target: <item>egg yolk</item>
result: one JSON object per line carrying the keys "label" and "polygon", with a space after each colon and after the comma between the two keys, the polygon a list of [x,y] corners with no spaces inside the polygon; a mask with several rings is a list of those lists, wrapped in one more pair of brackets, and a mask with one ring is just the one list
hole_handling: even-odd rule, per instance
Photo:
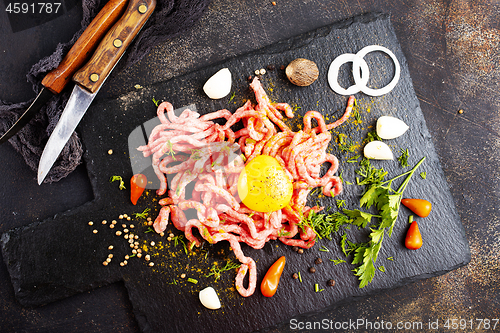
{"label": "egg yolk", "polygon": [[286,206],[289,202],[292,196],[293,190],[293,184],[277,160],[273,157],[265,155],[259,155],[247,163],[240,175],[238,181],[238,193],[241,200],[248,208],[260,212],[270,212],[279,210]]}

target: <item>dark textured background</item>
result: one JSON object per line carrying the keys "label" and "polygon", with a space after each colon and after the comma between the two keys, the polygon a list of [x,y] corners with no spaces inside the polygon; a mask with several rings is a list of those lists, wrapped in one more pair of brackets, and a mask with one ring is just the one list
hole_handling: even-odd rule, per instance
{"label": "dark textured background", "polygon": [[[390,12],[397,36],[408,62],[415,89],[471,246],[472,260],[469,265],[440,277],[425,280],[351,304],[309,319],[343,321],[365,318],[372,321],[443,321],[449,318],[477,319],[482,318],[499,318],[499,264],[498,177],[499,163],[497,158],[499,102],[498,94],[499,6],[496,1],[402,1],[392,5],[379,1],[343,1],[277,2],[275,7],[268,1],[213,2],[203,19],[187,34],[155,49],[142,62],[123,72],[103,88],[98,98],[114,97],[131,90],[135,84],[146,85],[164,80],[222,60],[360,13],[376,10]],[[115,284],[36,309],[21,308],[16,301],[4,264],[0,268],[0,326],[4,332],[134,332],[138,330],[123,284]],[[0,149],[2,168],[0,187],[1,213],[0,232],[50,217],[59,212],[79,206],[93,198],[84,167],[60,183],[38,187],[35,174],[26,167],[10,146],[4,144]],[[32,97],[29,85],[25,82],[24,74],[39,58],[51,53],[58,42],[72,36],[71,25],[77,29],[80,14],[76,6],[63,16],[35,28],[13,33],[3,9],[0,15],[0,89],[1,99],[17,102]],[[291,332],[286,324],[275,332]]]}

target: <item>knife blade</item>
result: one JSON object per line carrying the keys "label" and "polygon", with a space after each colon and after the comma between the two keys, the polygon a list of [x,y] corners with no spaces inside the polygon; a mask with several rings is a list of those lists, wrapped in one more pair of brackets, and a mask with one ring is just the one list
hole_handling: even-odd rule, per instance
{"label": "knife blade", "polygon": [[99,43],[110,28],[122,15],[126,7],[128,0],[110,0],[100,11],[71,48],[56,69],[53,70],[46,75],[42,81],[42,88],[36,98],[21,116],[0,139],[0,144],[6,142],[28,123],[39,110],[55,95],[59,94],[67,85],[76,71],[88,60]]}
{"label": "knife blade", "polygon": [[87,64],[74,74],[73,80],[76,84],[68,102],[58,122],[45,147],[40,160],[38,170],[38,184],[41,184],[85,113],[104,82],[127,48],[152,14],[156,5],[156,0],[131,0],[124,14],[108,32],[99,45],[92,57]]}

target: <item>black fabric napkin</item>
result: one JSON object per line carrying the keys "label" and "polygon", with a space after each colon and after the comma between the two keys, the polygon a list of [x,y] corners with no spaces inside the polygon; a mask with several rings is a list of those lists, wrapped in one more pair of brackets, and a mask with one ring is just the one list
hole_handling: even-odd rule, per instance
{"label": "black fabric napkin", "polygon": [[[142,59],[154,46],[165,42],[189,29],[200,19],[211,0],[157,0],[156,9],[146,24],[130,46],[113,72],[115,74],[127,67]],[[66,91],[53,97],[27,125],[8,141],[22,155],[27,165],[36,171],[38,167],[38,163],[46,142],[56,125],[71,92]],[[41,60],[33,66],[27,75],[28,80],[32,85],[34,91],[37,95],[41,87],[41,81],[46,74],[58,66],[67,52],[107,1],[95,0],[82,0],[83,16],[81,23],[81,28],[68,43],[60,43],[53,54]],[[83,150],[81,141],[76,131],[71,137],[46,178],[45,182],[56,182],[70,174],[82,162]],[[33,100],[14,104],[0,101],[0,134],[5,133],[23,113]]]}

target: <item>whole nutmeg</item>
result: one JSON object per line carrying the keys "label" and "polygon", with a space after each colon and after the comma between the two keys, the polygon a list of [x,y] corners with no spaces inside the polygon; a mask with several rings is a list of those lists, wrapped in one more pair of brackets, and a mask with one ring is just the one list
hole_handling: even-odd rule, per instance
{"label": "whole nutmeg", "polygon": [[297,58],[288,65],[285,70],[286,75],[290,81],[292,83],[298,86],[307,86],[311,85],[315,81],[316,81],[319,75],[319,71],[317,65],[312,61],[307,59],[301,58]]}

